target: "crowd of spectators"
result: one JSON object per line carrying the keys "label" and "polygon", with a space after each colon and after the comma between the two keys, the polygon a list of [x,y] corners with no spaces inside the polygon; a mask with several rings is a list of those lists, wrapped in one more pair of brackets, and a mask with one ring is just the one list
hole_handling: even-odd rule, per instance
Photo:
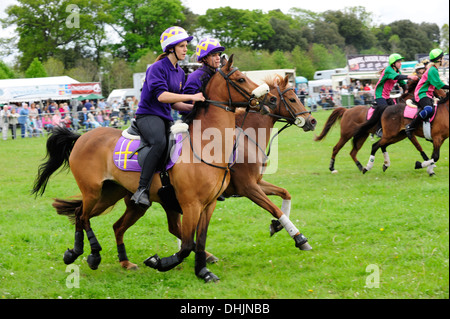
{"label": "crowd of spectators", "polygon": [[85,131],[102,126],[107,127],[109,126],[117,128],[127,124],[133,116],[137,109],[138,103],[137,99],[132,98],[121,101],[116,100],[111,103],[107,103],[104,99],[91,101],[91,100],[79,101],[75,99],[68,101],[46,101],[26,103],[12,103],[6,104],[0,107],[0,129],[3,140],[7,140],[8,138],[15,139],[19,136],[22,138],[43,136],[51,132],[56,126],[62,126],[74,131]]}
{"label": "crowd of spectators", "polygon": [[[333,90],[332,87],[328,87],[322,86],[320,89],[320,93],[314,97],[308,95],[305,89],[299,90],[298,95],[301,101],[312,110],[317,110],[318,106],[324,109],[332,108],[338,106],[370,105],[374,102],[374,85],[370,83],[361,84],[358,80],[357,82],[353,82],[349,85],[343,85],[336,90]],[[346,98],[352,96],[351,100]]]}

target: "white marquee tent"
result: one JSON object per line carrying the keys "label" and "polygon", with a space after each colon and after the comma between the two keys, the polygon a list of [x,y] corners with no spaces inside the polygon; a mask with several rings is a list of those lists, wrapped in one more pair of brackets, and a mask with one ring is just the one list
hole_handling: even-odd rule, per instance
{"label": "white marquee tent", "polygon": [[34,78],[10,79],[0,80],[0,104],[12,102],[25,102],[45,100],[49,99],[56,100],[72,99],[72,94],[70,84],[76,84],[81,82],[67,76],[58,76],[56,77]]}

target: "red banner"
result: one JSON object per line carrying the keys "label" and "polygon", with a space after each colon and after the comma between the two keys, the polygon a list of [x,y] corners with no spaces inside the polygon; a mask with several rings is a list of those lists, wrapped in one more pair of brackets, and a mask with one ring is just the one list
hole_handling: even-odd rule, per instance
{"label": "red banner", "polygon": [[72,94],[78,94],[82,95],[93,94],[101,94],[101,86],[100,82],[95,82],[93,83],[85,83],[71,84],[71,90]]}

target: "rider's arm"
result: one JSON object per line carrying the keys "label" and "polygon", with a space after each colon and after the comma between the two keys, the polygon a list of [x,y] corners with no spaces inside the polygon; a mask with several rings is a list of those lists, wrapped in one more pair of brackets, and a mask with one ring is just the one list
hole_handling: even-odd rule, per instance
{"label": "rider's arm", "polygon": [[174,109],[178,111],[186,112],[190,112],[192,109],[193,108],[193,104],[190,104],[182,102],[179,102],[172,104],[172,109]]}
{"label": "rider's arm", "polygon": [[158,100],[159,102],[164,103],[175,103],[179,102],[198,101],[204,101],[205,99],[202,93],[192,94],[181,94],[173,93],[166,91],[159,95]]}

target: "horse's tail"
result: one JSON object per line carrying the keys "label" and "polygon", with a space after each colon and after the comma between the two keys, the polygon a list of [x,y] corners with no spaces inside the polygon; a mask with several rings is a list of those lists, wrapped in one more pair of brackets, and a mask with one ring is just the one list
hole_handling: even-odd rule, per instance
{"label": "horse's tail", "polygon": [[69,167],[69,157],[75,143],[81,135],[75,133],[64,127],[56,127],[49,137],[46,144],[47,152],[45,157],[46,161],[39,166],[38,173],[33,186],[32,193],[36,196],[40,195],[42,196],[45,191],[50,176],[62,166],[65,169]]}
{"label": "horse's tail", "polygon": [[319,141],[325,138],[325,137],[328,133],[337,120],[341,119],[344,113],[345,113],[347,109],[343,107],[339,107],[333,110],[333,111],[327,120],[322,131],[318,137],[317,135],[314,139],[315,141]]}
{"label": "horse's tail", "polygon": [[83,203],[81,199],[67,200],[60,199],[56,198],[53,203],[52,205],[56,210],[59,215],[62,215],[67,216],[72,223],[75,224],[77,214],[78,215],[80,215],[83,207]]}
{"label": "horse's tail", "polygon": [[369,130],[373,127],[378,124],[380,120],[383,113],[387,106],[377,106],[374,111],[370,119],[361,125],[359,127],[353,137],[353,145],[356,149],[357,142],[360,140],[359,139],[366,135]]}

